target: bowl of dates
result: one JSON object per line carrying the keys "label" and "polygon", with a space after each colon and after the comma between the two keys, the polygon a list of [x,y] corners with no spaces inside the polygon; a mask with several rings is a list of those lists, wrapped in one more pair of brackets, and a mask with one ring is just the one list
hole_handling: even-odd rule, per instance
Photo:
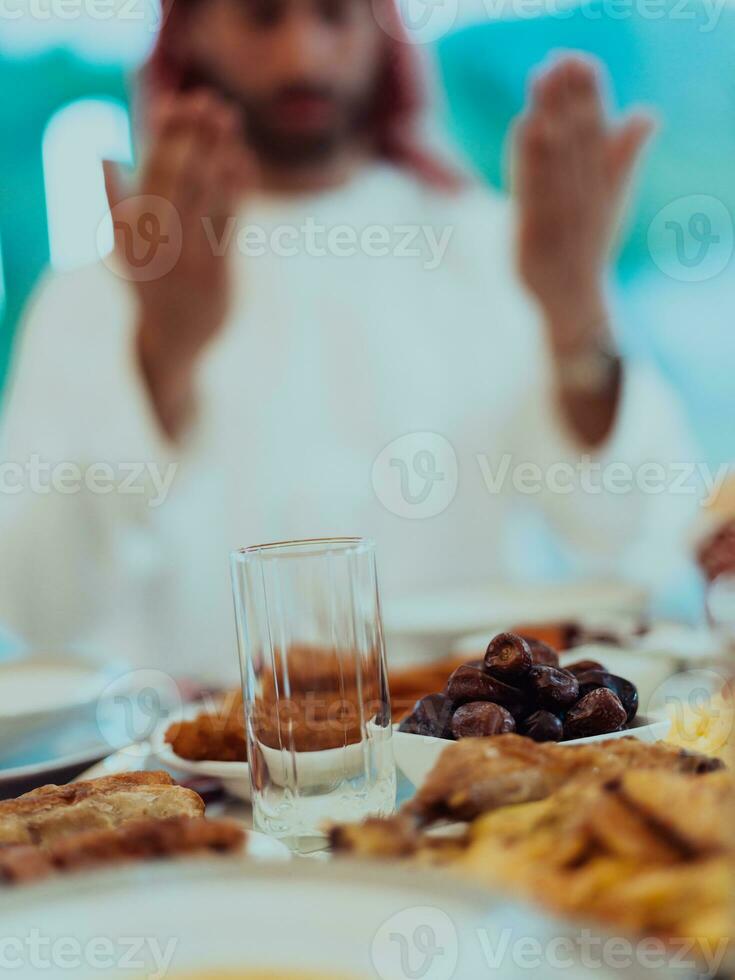
{"label": "bowl of dates", "polygon": [[420,785],[431,770],[449,741],[469,737],[490,737],[513,732],[538,742],[562,742],[576,744],[629,736],[653,741],[665,737],[670,722],[644,717],[638,714],[638,693],[634,682],[609,672],[599,661],[580,660],[562,668],[557,652],[532,637],[503,632],[490,640],[483,661],[474,660],[457,668],[447,679],[444,689],[418,699],[412,711],[397,725],[394,740],[397,765],[415,785]]}

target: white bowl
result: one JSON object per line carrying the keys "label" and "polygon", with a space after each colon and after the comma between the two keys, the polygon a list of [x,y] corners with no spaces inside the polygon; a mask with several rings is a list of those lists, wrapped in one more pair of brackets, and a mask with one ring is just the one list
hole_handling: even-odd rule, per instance
{"label": "white bowl", "polygon": [[[206,777],[220,780],[228,794],[245,801],[251,801],[250,765],[244,762],[192,761],[178,756],[164,739],[163,733],[154,742],[153,749],[156,759],[168,769],[194,777]],[[361,743],[334,749],[296,753],[295,760],[299,775],[299,783],[302,789],[318,786],[331,781],[358,776],[365,768],[365,746]],[[271,779],[276,785],[287,786],[293,779],[291,769],[294,761],[289,754],[280,750],[261,746],[264,762],[268,767]],[[371,725],[371,738],[374,751],[380,751],[383,740],[383,751],[391,751],[391,730]],[[385,733],[384,740],[380,734]]]}
{"label": "white bowl", "polygon": [[[398,767],[414,786],[420,787],[434,767],[445,749],[454,743],[449,740],[400,732],[396,730],[393,737],[395,757]],[[654,742],[666,738],[670,725],[669,719],[656,719],[639,716],[628,730],[608,734],[559,742],[566,747],[616,739],[631,736],[644,741]]]}
{"label": "white bowl", "polygon": [[183,774],[197,778],[212,778],[221,781],[225,790],[229,795],[247,802],[251,801],[251,791],[249,765],[245,762],[195,761],[185,759],[176,754],[168,743],[160,741],[153,745],[154,756],[163,765],[177,774]]}

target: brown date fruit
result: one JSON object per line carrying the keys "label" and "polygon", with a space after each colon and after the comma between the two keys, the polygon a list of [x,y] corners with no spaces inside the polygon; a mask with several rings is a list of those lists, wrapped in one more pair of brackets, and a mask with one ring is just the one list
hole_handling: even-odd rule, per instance
{"label": "brown date fruit", "polygon": [[451,701],[442,694],[433,694],[420,699],[416,704],[411,714],[400,723],[399,731],[408,733],[447,739],[452,739],[452,718],[455,706]]}
{"label": "brown date fruit", "polygon": [[526,676],[533,665],[533,657],[528,643],[521,637],[512,633],[501,633],[491,640],[486,652],[484,663],[485,670],[492,676],[500,680],[512,683],[520,681]]}
{"label": "brown date fruit", "polygon": [[607,688],[614,691],[612,676],[605,669],[591,669],[576,675],[579,683],[580,691],[580,697],[584,697],[593,690],[600,688]]}
{"label": "brown date fruit", "polygon": [[601,687],[590,692],[567,712],[564,727],[564,739],[572,739],[607,734],[617,731],[625,724],[627,713],[617,695],[609,688]]}
{"label": "brown date fruit", "polygon": [[627,724],[630,724],[635,718],[637,714],[639,706],[639,695],[636,685],[624,678],[612,674],[611,676],[615,684],[615,691],[627,713]]}
{"label": "brown date fruit", "polygon": [[555,715],[545,710],[538,710],[524,720],[520,728],[521,733],[538,742],[559,741],[563,738],[564,729],[562,721]]}
{"label": "brown date fruit", "polygon": [[577,675],[580,687],[580,698],[594,690],[600,688],[606,688],[614,692],[619,698],[626,710],[628,724],[634,719],[637,713],[639,704],[639,696],[636,686],[626,679],[610,673],[604,670],[591,670],[587,671]]}
{"label": "brown date fruit", "polygon": [[591,670],[605,671],[605,667],[600,663],[593,660],[582,660],[563,668],[578,677],[581,674]]}
{"label": "brown date fruit", "polygon": [[456,669],[450,677],[445,688],[444,695],[456,704],[460,704],[475,701],[491,701],[505,707],[513,714],[522,713],[525,706],[525,699],[521,691],[490,676],[482,670],[470,666],[464,665]]}
{"label": "brown date fruit", "polygon": [[470,702],[458,708],[455,713],[452,722],[452,730],[455,738],[492,736],[514,732],[516,728],[515,722],[511,714],[506,709],[499,705],[491,702]]}
{"label": "brown date fruit", "polygon": [[559,667],[559,657],[555,650],[545,643],[537,639],[526,636],[524,638],[530,647],[533,661],[537,665]]}
{"label": "brown date fruit", "polygon": [[565,671],[549,666],[535,665],[528,674],[527,687],[531,700],[535,701],[539,708],[549,710],[553,712],[563,710],[574,704],[579,699],[579,683],[575,677]]}

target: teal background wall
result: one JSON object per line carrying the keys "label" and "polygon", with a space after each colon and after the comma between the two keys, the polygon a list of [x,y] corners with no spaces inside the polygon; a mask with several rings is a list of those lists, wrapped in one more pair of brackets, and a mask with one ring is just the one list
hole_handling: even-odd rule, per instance
{"label": "teal background wall", "polygon": [[5,302],[0,323],[0,389],[6,374],[8,360],[19,319],[32,287],[48,262],[49,254],[42,156],[42,136],[51,116],[67,104],[83,98],[113,97],[123,101],[127,100],[123,68],[114,66],[97,67],[62,49],[22,59],[0,56],[0,168],[0,231],[5,289]]}

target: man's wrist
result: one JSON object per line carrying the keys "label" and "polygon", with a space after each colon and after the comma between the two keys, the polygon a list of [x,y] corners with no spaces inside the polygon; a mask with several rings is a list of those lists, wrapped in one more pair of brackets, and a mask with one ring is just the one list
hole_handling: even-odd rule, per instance
{"label": "man's wrist", "polygon": [[156,327],[142,319],[138,325],[136,337],[136,351],[141,374],[162,428],[169,437],[175,439],[180,432],[190,412],[193,396],[196,358],[181,351],[172,351],[169,345],[162,344]]}

